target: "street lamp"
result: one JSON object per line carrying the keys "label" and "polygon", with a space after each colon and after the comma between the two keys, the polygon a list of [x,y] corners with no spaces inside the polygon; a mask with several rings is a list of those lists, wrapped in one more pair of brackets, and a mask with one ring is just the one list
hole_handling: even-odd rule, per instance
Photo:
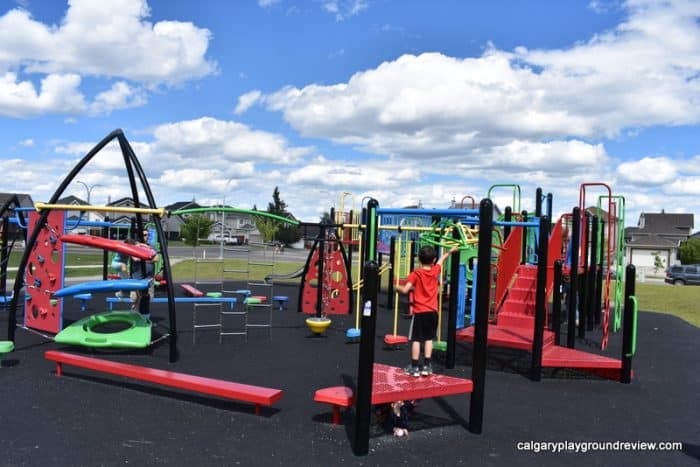
{"label": "street lamp", "polygon": [[[100,186],[104,186],[100,184],[97,184],[89,185],[84,182],[79,180],[75,180],[75,182],[80,184],[83,185],[86,190],[87,194],[87,203],[90,207],[91,205],[91,193],[94,188]],[[86,220],[90,221],[90,212],[88,212],[88,219]]]}
{"label": "street lamp", "polygon": [[223,249],[224,241],[225,215],[225,211],[222,209],[225,209],[226,191],[229,183],[234,180],[234,177],[230,177],[226,182],[224,186],[224,193],[222,203],[221,231],[220,244],[220,259],[223,259]]}

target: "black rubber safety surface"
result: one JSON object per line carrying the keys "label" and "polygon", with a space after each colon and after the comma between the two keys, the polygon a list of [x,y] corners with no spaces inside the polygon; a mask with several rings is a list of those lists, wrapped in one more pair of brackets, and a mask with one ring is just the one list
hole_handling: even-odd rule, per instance
{"label": "black rubber safety surface", "polygon": [[[359,344],[347,342],[346,330],[355,327],[355,316],[332,316],[333,324],[323,337],[313,337],[296,309],[298,286],[275,286],[275,295],[289,295],[288,310],[272,312],[273,329],[251,329],[247,336],[225,336],[220,344],[217,330],[198,330],[193,344],[192,305],[178,305],[177,315],[179,362],[168,364],[168,345],[164,341],[142,352],[107,351],[61,346],[18,328],[15,352],[5,356],[0,373],[1,429],[0,466],[65,466],[174,466],[289,465],[306,466],[373,465],[449,466],[462,465],[698,465],[700,461],[700,330],[672,316],[640,312],[638,344],[633,383],[626,385],[567,370],[547,370],[540,383],[527,378],[528,354],[504,349],[489,349],[483,433],[477,436],[466,429],[469,418],[469,394],[420,401],[409,420],[409,437],[396,438],[377,423],[373,423],[368,456],[353,455],[354,417],[352,410],[343,414],[343,425],[331,425],[331,406],[313,402],[315,389],[338,385],[355,386]],[[252,405],[184,392],[65,366],[65,377],[55,377],[54,364],[43,359],[44,350],[56,349],[123,362],[285,390],[282,400],[256,417]],[[594,443],[587,452],[534,452],[543,443],[636,442],[682,441],[681,451],[597,450]],[[380,307],[375,361],[403,367],[409,360],[408,349],[386,350],[381,338],[392,330],[393,313]],[[435,356],[436,372],[467,378],[471,376],[471,345],[458,344],[456,369],[445,370],[440,356]],[[156,304],[151,312],[157,334],[165,333],[166,306]],[[83,317],[78,301],[66,300],[66,320]],[[217,308],[201,308],[198,312],[201,321],[219,322]],[[88,312],[105,311],[103,297],[95,295]],[[608,355],[619,358],[619,335],[612,338]],[[577,348],[595,349],[596,335],[577,343]],[[241,317],[225,316],[224,327],[236,328]],[[250,323],[265,321],[265,312],[255,311],[249,317]],[[7,311],[0,311],[0,324],[6,336]],[[408,321],[399,318],[399,333],[407,333]]]}

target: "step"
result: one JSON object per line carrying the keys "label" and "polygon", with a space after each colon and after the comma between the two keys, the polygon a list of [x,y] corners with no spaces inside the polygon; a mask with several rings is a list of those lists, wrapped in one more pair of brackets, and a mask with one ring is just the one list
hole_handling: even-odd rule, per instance
{"label": "step", "polygon": [[497,320],[499,326],[505,326],[528,329],[533,329],[534,325],[534,316],[529,316],[525,315],[502,312],[498,314]]}
{"label": "step", "polygon": [[508,293],[507,298],[509,299],[521,301],[530,301],[534,302],[535,298],[536,292],[535,288],[526,288],[518,287],[514,286]]}
{"label": "step", "polygon": [[[488,345],[491,346],[522,349],[521,350],[531,351],[533,338],[532,333],[532,329],[516,328],[498,325],[489,324],[487,334]],[[474,326],[469,327],[457,331],[456,336],[457,341],[466,342],[473,342],[474,338]],[[543,348],[547,348],[551,346],[554,340],[554,333],[544,329],[543,340]]]}
{"label": "step", "polygon": [[536,278],[528,277],[518,276],[515,281],[513,285],[513,287],[522,288],[535,288],[536,286]]}
{"label": "step", "polygon": [[535,304],[533,303],[519,301],[515,300],[513,301],[506,299],[498,314],[509,313],[509,314],[518,315],[533,316],[535,312]]}
{"label": "step", "polygon": [[516,271],[519,277],[527,277],[536,278],[537,274],[537,266],[535,265],[520,265]]}

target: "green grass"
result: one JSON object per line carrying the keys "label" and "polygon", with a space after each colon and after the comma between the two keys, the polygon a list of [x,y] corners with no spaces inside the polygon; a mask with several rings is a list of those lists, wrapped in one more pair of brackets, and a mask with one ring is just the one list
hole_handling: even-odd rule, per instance
{"label": "green grass", "polygon": [[[195,264],[194,260],[190,259],[176,263],[172,267],[172,272],[175,282],[196,279],[217,280],[222,278],[222,265],[220,260],[212,260]],[[304,263],[298,262],[279,262],[274,264],[274,267],[255,265],[251,265],[249,269],[250,274],[240,273],[226,273],[223,280],[238,280],[243,281],[252,280],[261,281],[269,274],[286,274],[294,272],[302,267]],[[248,264],[246,260],[226,259],[223,268],[227,269],[248,270]],[[290,280],[298,284],[299,278]]]}
{"label": "green grass", "polygon": [[638,282],[636,285],[635,295],[637,298],[639,309],[646,311],[653,311],[672,315],[680,318],[695,326],[700,327],[700,286],[673,286],[665,284],[647,284]]}

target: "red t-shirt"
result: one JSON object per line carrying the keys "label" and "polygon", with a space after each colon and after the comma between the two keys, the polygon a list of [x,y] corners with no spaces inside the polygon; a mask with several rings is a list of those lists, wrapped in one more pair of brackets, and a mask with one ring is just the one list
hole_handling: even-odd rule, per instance
{"label": "red t-shirt", "polygon": [[420,268],[413,271],[407,276],[407,282],[413,283],[413,313],[433,312],[438,310],[438,302],[439,280],[441,269],[440,265],[435,264],[429,269]]}

